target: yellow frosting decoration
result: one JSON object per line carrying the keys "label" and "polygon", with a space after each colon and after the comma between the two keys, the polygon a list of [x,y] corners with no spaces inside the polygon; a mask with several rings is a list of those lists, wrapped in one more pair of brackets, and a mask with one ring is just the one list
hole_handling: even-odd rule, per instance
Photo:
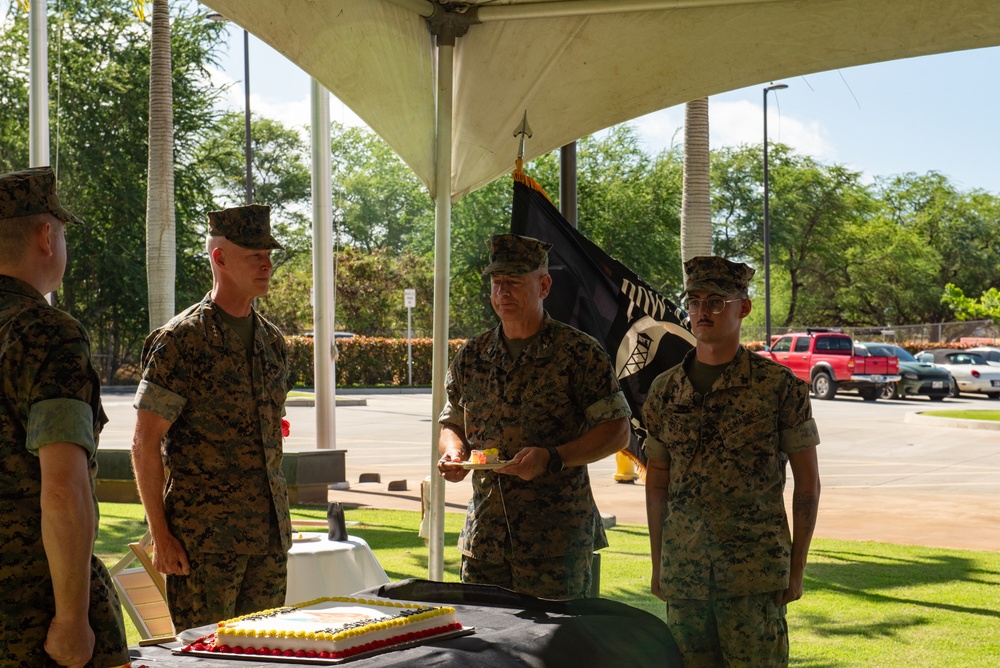
{"label": "yellow frosting decoration", "polygon": [[[452,607],[442,607],[427,609],[426,604],[377,600],[369,598],[341,597],[322,597],[291,606],[283,606],[218,622],[218,635],[232,638],[265,639],[270,637],[288,640],[298,639],[308,641],[339,642],[363,637],[375,630],[382,631],[399,629],[415,622],[421,622],[445,615],[452,615],[456,610]],[[398,609],[414,609],[419,611],[407,617],[396,617],[372,622],[363,628],[344,629],[336,632],[313,632],[301,630],[276,630],[237,628],[234,624],[249,618],[259,619],[263,615],[279,614],[283,611],[305,608],[325,602],[331,601]]]}

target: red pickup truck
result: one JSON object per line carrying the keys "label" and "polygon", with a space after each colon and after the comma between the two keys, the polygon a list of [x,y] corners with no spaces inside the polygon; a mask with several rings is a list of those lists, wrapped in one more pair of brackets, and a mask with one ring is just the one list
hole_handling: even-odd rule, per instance
{"label": "red pickup truck", "polygon": [[803,333],[792,333],[784,335],[777,339],[769,350],[760,351],[761,354],[791,369],[797,377],[810,383],[816,397],[822,399],[833,399],[837,391],[857,391],[865,401],[876,401],[882,384],[900,381],[898,358],[885,356],[855,356],[852,338],[844,333],[825,330],[810,329]]}

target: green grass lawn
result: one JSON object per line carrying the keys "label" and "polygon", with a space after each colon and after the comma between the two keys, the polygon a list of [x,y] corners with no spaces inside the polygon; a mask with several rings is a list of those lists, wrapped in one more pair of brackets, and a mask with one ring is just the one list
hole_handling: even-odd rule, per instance
{"label": "green grass lawn", "polygon": [[[788,606],[792,648],[791,665],[806,668],[825,668],[863,666],[919,668],[994,668],[1000,664],[1000,553],[952,550],[862,542],[815,540],[811,552],[803,599]],[[418,512],[358,509],[346,511],[349,532],[367,541],[392,580],[427,577],[427,548],[417,534],[420,519]],[[648,593],[650,574],[648,538],[645,526],[621,525],[609,530],[610,547],[602,551],[601,595],[664,616],[663,604]],[[96,551],[109,564],[126,552],[128,543],[144,533],[141,506],[128,504],[101,504],[101,529]],[[447,512],[445,522],[444,580],[458,582],[460,558],[455,546],[463,515]],[[292,510],[293,517],[325,520],[325,508],[299,507]],[[129,644],[137,643],[138,635],[129,627]]]}
{"label": "green grass lawn", "polygon": [[946,418],[969,419],[1000,421],[1000,410],[941,410],[939,411],[922,411],[921,415]]}

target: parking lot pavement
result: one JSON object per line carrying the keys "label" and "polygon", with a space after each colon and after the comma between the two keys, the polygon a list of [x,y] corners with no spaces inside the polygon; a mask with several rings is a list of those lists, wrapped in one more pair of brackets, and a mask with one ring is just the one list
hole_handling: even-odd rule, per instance
{"label": "parking lot pavement", "polygon": [[[961,429],[905,420],[908,412],[947,409],[1000,409],[1000,401],[965,397],[934,404],[924,399],[867,402],[845,394],[831,401],[812,401],[822,441],[819,456],[823,487],[817,537],[1000,551],[1000,442],[1000,431]],[[431,446],[431,394],[364,394],[365,406],[338,407],[336,413],[337,448],[346,450],[346,474],[351,490],[331,490],[331,499],[372,507],[420,509],[420,481],[430,474],[436,457]],[[614,483],[615,458],[608,458],[589,466],[595,498],[603,513],[614,515],[619,523],[645,524],[644,487],[640,484]],[[130,394],[106,394],[105,409],[111,419],[101,438],[101,448],[129,448],[135,420]],[[310,450],[315,446],[315,410],[307,407],[288,408],[291,434],[284,444],[288,451]],[[472,490],[469,479],[462,483],[446,485],[446,510],[462,512]],[[396,480],[407,480],[406,492],[388,492],[387,483]],[[361,473],[379,473],[380,483],[358,483]],[[790,507],[791,479],[787,495]]]}

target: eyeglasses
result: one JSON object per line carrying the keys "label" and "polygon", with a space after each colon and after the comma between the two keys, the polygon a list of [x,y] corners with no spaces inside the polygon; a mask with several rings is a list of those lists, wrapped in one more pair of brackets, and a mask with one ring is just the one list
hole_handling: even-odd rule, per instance
{"label": "eyeglasses", "polygon": [[725,308],[728,303],[733,302],[742,301],[742,298],[730,299],[727,300],[720,296],[711,296],[705,299],[695,298],[686,299],[682,304],[683,308],[690,314],[700,312],[703,308],[707,308],[714,315],[720,314]]}

